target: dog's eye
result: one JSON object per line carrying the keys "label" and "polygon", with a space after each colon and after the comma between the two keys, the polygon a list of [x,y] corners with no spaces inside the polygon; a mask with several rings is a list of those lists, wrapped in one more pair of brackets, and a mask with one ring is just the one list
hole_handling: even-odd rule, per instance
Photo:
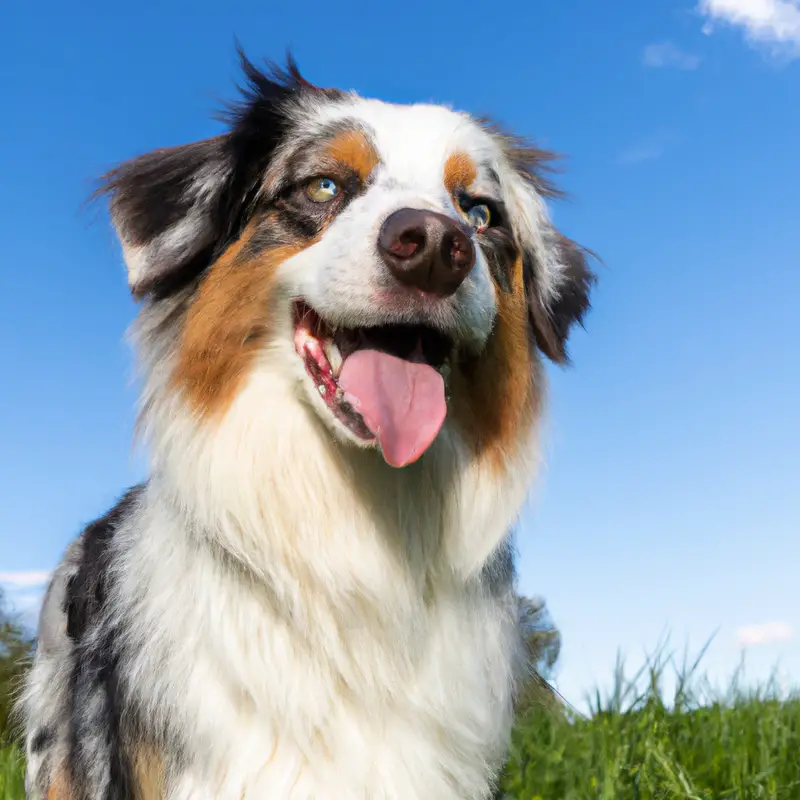
{"label": "dog's eye", "polygon": [[306,193],[310,200],[314,202],[321,203],[327,202],[334,198],[339,192],[337,184],[330,178],[324,177],[312,180],[306,187]]}
{"label": "dog's eye", "polygon": [[468,209],[466,216],[470,223],[475,229],[477,233],[481,233],[487,229],[490,225],[492,220],[492,216],[490,208],[485,204],[477,204]]}

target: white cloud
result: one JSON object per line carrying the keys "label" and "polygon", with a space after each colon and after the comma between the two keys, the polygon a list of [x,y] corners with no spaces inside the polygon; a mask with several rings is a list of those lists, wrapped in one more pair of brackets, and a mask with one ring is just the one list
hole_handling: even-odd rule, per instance
{"label": "white cloud", "polygon": [[630,146],[619,155],[617,163],[622,166],[631,166],[658,159],[663,156],[669,147],[677,142],[677,138],[673,133],[667,131],[657,133]]}
{"label": "white cloud", "polygon": [[652,43],[646,46],[643,53],[643,62],[645,66],[656,68],[672,68],[682,70],[696,70],[701,60],[699,56],[684,51],[672,42],[667,40],[665,41]]}
{"label": "white cloud", "polygon": [[722,23],[742,28],[748,40],[754,44],[765,44],[796,57],[800,57],[800,0],[699,0],[697,10],[708,19],[703,31],[709,35],[713,30],[713,23]]}
{"label": "white cloud", "polygon": [[740,627],[736,632],[736,636],[739,646],[748,647],[791,641],[794,637],[794,630],[789,623],[778,621]]}
{"label": "white cloud", "polygon": [[21,589],[41,586],[49,580],[51,573],[48,571],[20,571],[16,572],[0,572],[0,584],[6,585],[9,589]]}
{"label": "white cloud", "polygon": [[625,166],[629,166],[650,161],[656,160],[664,154],[665,150],[665,146],[659,142],[654,140],[639,143],[630,147],[621,154],[618,160],[619,164]]}

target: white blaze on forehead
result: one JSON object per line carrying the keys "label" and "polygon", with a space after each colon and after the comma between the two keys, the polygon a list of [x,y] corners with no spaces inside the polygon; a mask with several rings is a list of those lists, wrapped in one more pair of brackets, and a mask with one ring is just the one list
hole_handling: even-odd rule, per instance
{"label": "white blaze on forehead", "polygon": [[485,167],[495,165],[501,153],[490,136],[469,116],[442,106],[424,104],[398,105],[375,100],[354,97],[342,102],[331,104],[317,111],[312,122],[325,126],[348,120],[363,124],[373,141],[381,161],[381,176],[403,187],[440,195],[444,192],[444,166],[449,156],[456,152],[464,152],[474,160],[481,183],[487,179]]}
{"label": "white blaze on forehead", "polygon": [[[428,104],[400,105],[352,96],[347,101],[329,105],[317,111],[316,122],[325,125],[349,119],[361,121],[372,136],[383,165],[381,175],[384,180],[395,181],[403,187],[441,197],[446,205],[450,202],[444,184],[444,166],[449,156],[458,152],[466,153],[473,161],[477,171],[477,178],[471,189],[474,193],[499,194],[517,239],[524,248],[535,253],[540,272],[538,288],[545,302],[558,294],[564,271],[559,252],[552,242],[555,232],[549,221],[546,205],[530,181],[524,180],[509,162],[498,139],[466,113],[455,111],[445,106]],[[499,188],[490,176],[491,172],[500,180]]]}

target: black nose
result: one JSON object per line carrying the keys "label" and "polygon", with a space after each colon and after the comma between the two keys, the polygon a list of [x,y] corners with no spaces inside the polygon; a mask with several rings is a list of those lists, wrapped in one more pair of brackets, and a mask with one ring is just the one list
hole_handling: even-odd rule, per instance
{"label": "black nose", "polygon": [[442,214],[427,210],[406,208],[392,213],[384,222],[378,235],[378,248],[382,258],[392,273],[400,282],[429,293],[445,296],[455,293],[475,264],[475,248],[465,229],[454,220]]}

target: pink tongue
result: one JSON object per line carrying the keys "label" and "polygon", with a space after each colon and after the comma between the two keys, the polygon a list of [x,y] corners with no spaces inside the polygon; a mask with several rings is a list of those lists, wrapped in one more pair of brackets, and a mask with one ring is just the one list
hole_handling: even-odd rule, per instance
{"label": "pink tongue", "polygon": [[357,351],[344,360],[339,380],[339,384],[347,399],[363,418],[366,425],[379,441],[385,459],[391,466],[402,467],[417,460],[429,447],[440,430],[446,415],[446,407],[443,377],[428,364],[411,362],[380,351],[364,349]]}

